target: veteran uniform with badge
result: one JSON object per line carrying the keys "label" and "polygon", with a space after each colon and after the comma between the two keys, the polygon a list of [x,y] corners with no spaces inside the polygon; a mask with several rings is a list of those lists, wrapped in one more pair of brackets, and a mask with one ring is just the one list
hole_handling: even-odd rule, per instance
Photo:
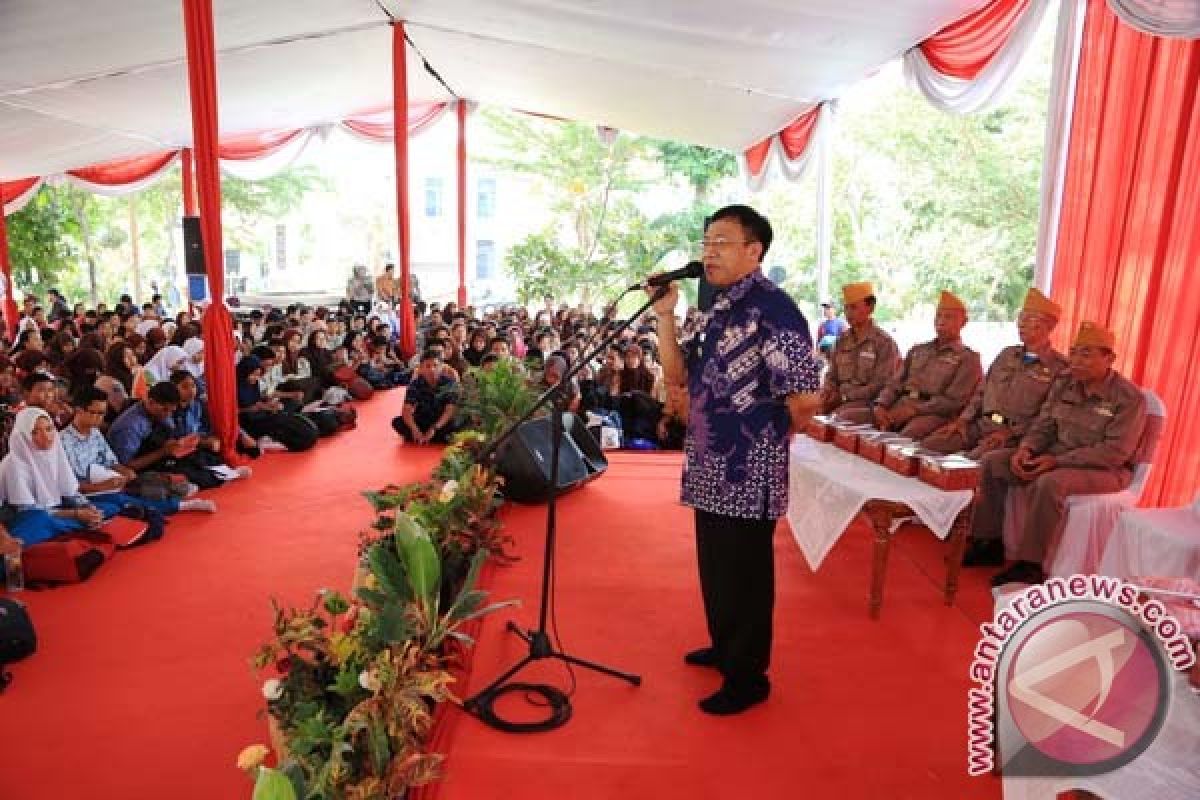
{"label": "veteran uniform with badge", "polygon": [[873,287],[868,281],[843,285],[844,314],[851,329],[838,336],[829,356],[829,367],[824,380],[821,399],[822,414],[836,413],[838,417],[856,423],[867,424],[872,421],[871,404],[895,374],[900,360],[898,347],[892,337],[876,325],[872,318],[876,303]]}
{"label": "veteran uniform with badge", "polygon": [[976,391],[982,377],[980,356],[962,343],[960,333],[967,320],[966,306],[950,292],[942,291],[934,323],[937,335],[934,340],[914,346],[906,356],[901,372],[881,393],[873,409],[874,423],[882,430],[894,430],[914,440],[921,440],[958,416]]}
{"label": "veteran uniform with badge", "polygon": [[1032,493],[1014,565],[993,578],[993,586],[1013,582],[1036,583],[1044,579],[1042,564],[1049,543],[1060,534],[1065,522],[1065,503],[1067,496],[1116,492],[1131,483],[1133,461],[1146,421],[1146,403],[1141,389],[1113,370],[1115,339],[1113,333],[1092,322],[1083,322],[1077,334],[1069,356],[1069,371],[1056,381],[1041,412],[1015,449],[1006,448],[987,453],[982,462],[982,479],[967,558],[983,565],[985,555],[1003,554],[1002,521],[1009,485],[1031,485]]}
{"label": "veteran uniform with badge", "polygon": [[1061,313],[1061,308],[1036,289],[1030,289],[1017,320],[1018,331],[1022,344],[1003,349],[993,362],[983,383],[958,418],[921,440],[922,447],[945,453],[968,451],[968,457],[977,460],[992,450],[1015,445],[1038,414],[1054,382],[1067,369],[1067,360],[1051,346],[1049,338]]}

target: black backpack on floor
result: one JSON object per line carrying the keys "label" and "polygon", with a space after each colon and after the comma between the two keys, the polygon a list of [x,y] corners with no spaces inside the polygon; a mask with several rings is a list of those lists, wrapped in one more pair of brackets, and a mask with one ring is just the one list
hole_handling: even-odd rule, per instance
{"label": "black backpack on floor", "polygon": [[271,417],[269,436],[285,446],[289,451],[298,452],[308,450],[315,445],[320,434],[316,425],[302,414],[282,412]]}
{"label": "black backpack on floor", "polygon": [[32,622],[23,604],[9,598],[0,598],[0,693],[11,683],[11,675],[2,669],[8,664],[22,659],[36,652],[37,641]]}

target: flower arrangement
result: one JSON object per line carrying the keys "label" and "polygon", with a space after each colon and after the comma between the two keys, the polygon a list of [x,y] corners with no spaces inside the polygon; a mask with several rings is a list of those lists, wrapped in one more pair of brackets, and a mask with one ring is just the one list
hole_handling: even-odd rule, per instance
{"label": "flower arrangement", "polygon": [[443,757],[426,750],[436,704],[456,700],[451,691],[452,671],[472,641],[461,626],[514,603],[486,604],[487,593],[477,588],[481,569],[489,557],[508,562],[509,537],[501,534],[497,519],[499,478],[474,462],[485,441],[479,433],[460,434],[446,450],[432,480],[366,493],[377,514],[371,529],[359,536],[363,577],[351,597],[322,589],[308,608],[280,608],[276,603],[272,639],[261,647],[252,662],[257,670],[271,673],[262,686],[279,765],[273,769],[263,765],[267,749],[246,748],[238,762],[255,780],[254,799],[261,800],[371,800],[401,796],[407,788],[435,780]]}

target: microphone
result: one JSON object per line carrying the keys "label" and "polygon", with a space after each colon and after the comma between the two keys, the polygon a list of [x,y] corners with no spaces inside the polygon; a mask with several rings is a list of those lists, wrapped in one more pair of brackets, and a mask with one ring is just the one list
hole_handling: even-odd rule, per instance
{"label": "microphone", "polygon": [[704,267],[702,261],[692,261],[684,267],[654,276],[648,278],[642,282],[631,287],[630,290],[664,286],[677,280],[684,279],[698,278],[704,275]]}

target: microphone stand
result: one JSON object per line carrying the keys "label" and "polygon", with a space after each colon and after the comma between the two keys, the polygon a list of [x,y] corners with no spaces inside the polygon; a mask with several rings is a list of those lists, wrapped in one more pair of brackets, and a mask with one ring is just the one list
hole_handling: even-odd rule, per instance
{"label": "microphone stand", "polygon": [[571,655],[556,649],[547,632],[551,581],[555,559],[559,461],[563,432],[565,388],[584,365],[600,354],[667,292],[668,286],[662,286],[628,319],[618,325],[590,352],[571,364],[556,384],[545,391],[522,417],[510,425],[479,456],[480,463],[487,463],[520,426],[529,420],[548,403],[552,403],[550,481],[546,518],[546,530],[538,624],[537,628],[526,631],[510,620],[505,627],[529,645],[527,655],[484,688],[462,702],[465,710],[480,717],[485,723],[513,732],[544,730],[562,725],[570,719],[570,706],[566,696],[556,689],[546,686],[542,693],[550,697],[548,690],[554,692],[552,703],[558,704],[558,715],[547,722],[522,725],[499,720],[490,713],[491,702],[507,688],[534,689],[524,684],[506,685],[510,678],[532,662],[547,659],[554,659],[585,668],[623,680],[635,686],[641,685],[642,677]]}

